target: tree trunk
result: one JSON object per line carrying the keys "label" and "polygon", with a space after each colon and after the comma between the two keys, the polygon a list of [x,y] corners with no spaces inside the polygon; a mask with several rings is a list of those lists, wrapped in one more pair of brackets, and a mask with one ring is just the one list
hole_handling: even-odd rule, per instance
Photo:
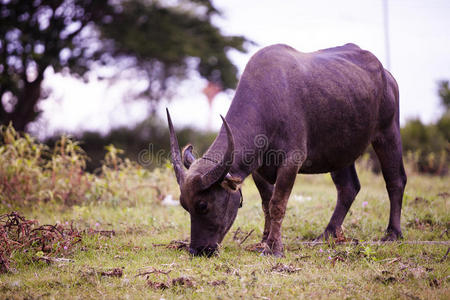
{"label": "tree trunk", "polygon": [[25,81],[24,86],[22,91],[18,97],[16,104],[11,112],[7,112],[4,110],[3,103],[1,109],[3,117],[0,123],[4,125],[8,125],[11,121],[16,130],[22,132],[26,130],[27,125],[36,119],[39,114],[37,110],[37,104],[40,98],[41,94],[41,86],[43,79],[43,74],[39,74],[35,80],[31,82]]}

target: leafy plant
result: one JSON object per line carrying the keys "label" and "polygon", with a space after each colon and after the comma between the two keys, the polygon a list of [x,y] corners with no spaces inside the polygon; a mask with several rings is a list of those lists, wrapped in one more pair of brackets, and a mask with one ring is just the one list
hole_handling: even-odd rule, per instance
{"label": "leafy plant", "polygon": [[362,248],[362,253],[368,261],[376,262],[377,260],[376,253],[377,252],[373,250],[370,245],[363,245]]}
{"label": "leafy plant", "polygon": [[122,202],[128,205],[149,199],[159,201],[163,199],[166,193],[176,193],[175,185],[170,184],[173,175],[166,166],[156,172],[152,172],[127,159],[122,159],[120,156],[123,151],[111,145],[106,147],[107,151],[99,174],[92,174],[85,171],[88,158],[78,143],[65,135],[56,142],[53,150],[37,141],[27,134],[22,136],[10,125],[1,127],[0,131],[3,142],[0,146],[0,203],[17,206],[27,206],[43,202],[61,203],[68,206],[90,202],[102,202],[117,205]]}

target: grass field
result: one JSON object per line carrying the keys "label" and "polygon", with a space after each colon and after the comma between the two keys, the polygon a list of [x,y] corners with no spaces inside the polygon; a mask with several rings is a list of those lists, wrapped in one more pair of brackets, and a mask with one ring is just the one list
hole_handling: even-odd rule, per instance
{"label": "grass field", "polygon": [[[79,230],[92,229],[82,233],[82,241],[66,251],[53,255],[51,262],[39,258],[43,253],[18,250],[11,254],[11,271],[0,275],[0,298],[134,298],[176,299],[197,298],[251,298],[274,299],[289,298],[450,299],[450,257],[445,255],[449,248],[450,209],[449,178],[410,175],[403,204],[402,226],[404,237],[403,242],[384,244],[339,245],[327,244],[313,246],[301,244],[318,236],[327,224],[335,204],[335,190],[329,175],[299,176],[290,199],[283,227],[283,239],[285,247],[285,257],[280,259],[262,256],[246,249],[259,241],[264,222],[258,193],[251,179],[246,180],[243,188],[244,204],[232,228],[222,244],[219,255],[211,258],[191,257],[182,247],[182,241],[189,238],[189,215],[179,206],[163,206],[152,188],[126,190],[132,197],[120,197],[112,201],[88,202],[70,206],[52,202],[17,207],[4,203],[0,206],[1,215],[17,209],[28,219],[36,219],[41,224],[71,224]],[[382,178],[364,170],[358,170],[362,188],[344,224],[345,235],[363,241],[372,241],[381,238],[388,221],[389,203]],[[175,181],[169,170],[161,173],[167,177],[164,192],[176,194]],[[447,244],[411,245],[406,241],[447,241]]]}

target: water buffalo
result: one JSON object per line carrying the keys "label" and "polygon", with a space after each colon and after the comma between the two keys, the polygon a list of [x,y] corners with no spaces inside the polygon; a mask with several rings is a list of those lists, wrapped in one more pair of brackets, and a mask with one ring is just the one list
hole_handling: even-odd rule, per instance
{"label": "water buffalo", "polygon": [[191,223],[190,252],[195,255],[210,255],[214,253],[233,223],[240,205],[240,184],[251,173],[260,193],[265,220],[262,242],[267,246],[263,253],[278,256],[283,255],[281,228],[288,199],[298,173],[316,174],[330,172],[337,191],[337,205],[331,218],[321,237],[326,238],[336,236],[351,205],[360,188],[354,162],[371,143],[380,162],[390,201],[390,218],[384,240],[394,240],[401,237],[400,219],[403,193],[407,181],[402,160],[402,148],[399,124],[399,96],[396,81],[373,54],[353,44],[307,53],[300,52],[286,45],[278,44],[261,49],[250,59],[239,82],[235,95],[217,138],[201,158],[196,159],[192,152],[192,146],[185,147],[181,155],[168,110],[172,161],[181,193],[181,205],[190,213]]}

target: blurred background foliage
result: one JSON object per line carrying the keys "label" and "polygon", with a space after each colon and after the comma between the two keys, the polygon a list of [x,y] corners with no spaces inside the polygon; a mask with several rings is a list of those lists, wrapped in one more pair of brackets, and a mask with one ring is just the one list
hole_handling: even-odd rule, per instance
{"label": "blurred background foliage", "polygon": [[[107,135],[102,135],[97,132],[84,132],[80,135],[73,138],[80,141],[80,145],[86,153],[89,158],[86,162],[88,171],[94,172],[101,167],[103,158],[108,151],[106,146],[113,145],[122,150],[121,157],[126,157],[133,161],[137,161],[143,166],[149,168],[160,166],[169,158],[169,134],[166,121],[162,120],[155,116],[151,116],[146,120],[139,124],[134,128],[122,127],[111,130]],[[200,154],[204,152],[214,140],[216,133],[199,131],[193,128],[186,127],[177,130],[177,134],[180,145],[185,145],[189,143],[194,145],[196,153]],[[55,145],[61,136],[54,136],[44,142],[51,147]]]}
{"label": "blurred background foliage", "polygon": [[190,0],[168,1],[146,0],[0,0],[0,124],[7,125],[11,120],[18,131],[25,131],[29,123],[35,120],[39,116],[38,102],[47,96],[50,91],[42,91],[42,85],[45,70],[52,68],[55,73],[61,72],[86,79],[90,70],[109,67],[100,77],[112,80],[119,78],[124,70],[134,71],[134,76],[146,81],[146,88],[139,94],[133,96],[148,99],[150,111],[154,110],[156,102],[172,95],[180,81],[186,78],[192,71],[197,72],[204,78],[219,85],[224,89],[233,89],[237,82],[237,68],[226,55],[230,49],[246,52],[245,44],[250,42],[242,36],[226,36],[211,22],[211,18],[220,14],[210,0]]}
{"label": "blurred background foliage", "polygon": [[122,159],[119,155],[123,152],[112,145],[107,146],[101,165],[95,174],[85,171],[89,158],[77,142],[65,136],[60,137],[51,148],[27,134],[20,134],[10,125],[0,127],[0,204],[9,207],[31,206],[38,203],[47,203],[63,205],[63,207],[91,203],[103,203],[111,205],[136,205],[139,201],[143,201],[151,195],[155,195],[154,199],[161,201],[166,194],[175,194],[177,188],[174,184],[173,172],[170,167],[161,168],[151,171],[135,162],[128,159]]}
{"label": "blurred background foliage", "polygon": [[444,112],[436,123],[428,124],[422,123],[420,119],[409,120],[401,130],[404,153],[408,159],[416,163],[414,167],[415,171],[426,173],[444,175],[449,172],[450,157],[450,96],[449,81],[440,81],[438,84],[438,92]]}
{"label": "blurred background foliage", "polygon": [[[194,72],[225,90],[235,88],[237,81],[237,69],[227,56],[229,49],[244,52],[251,41],[242,36],[226,36],[211,21],[213,17],[221,14],[210,0],[181,0],[175,1],[147,0],[0,0],[0,124],[8,125],[11,121],[18,132],[26,132],[27,126],[39,116],[39,102],[52,92],[41,89],[45,71],[50,68],[55,72],[69,74],[86,80],[92,69],[99,78],[113,81],[122,77],[125,70],[146,81],[146,88],[132,97],[149,100],[149,117],[133,128],[124,127],[112,129],[106,136],[95,132],[82,132],[73,137],[81,142],[73,149],[83,148],[83,162],[77,168],[94,172],[101,170],[106,155],[111,152],[111,145],[124,150],[114,153],[149,168],[161,165],[168,156],[169,141],[166,121],[158,118],[154,112],[159,100],[169,98],[176,92],[176,86]],[[438,92],[444,112],[437,122],[425,125],[420,119],[409,120],[401,130],[405,157],[412,171],[443,175],[448,174],[450,158],[450,93],[448,80],[438,83]],[[191,142],[199,154],[205,151],[215,137],[215,133],[204,132],[191,128],[179,128],[177,132],[181,146]],[[47,139],[45,143],[53,149],[62,142],[59,135]],[[368,151],[373,171],[379,170],[375,157]]]}

